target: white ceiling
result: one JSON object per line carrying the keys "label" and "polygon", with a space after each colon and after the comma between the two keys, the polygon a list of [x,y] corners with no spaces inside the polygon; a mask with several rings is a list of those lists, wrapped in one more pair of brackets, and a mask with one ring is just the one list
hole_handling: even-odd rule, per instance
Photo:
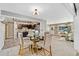
{"label": "white ceiling", "polygon": [[[59,3],[24,3],[26,4],[22,3],[3,3],[1,4],[0,2],[0,9],[13,12],[16,13],[22,14],[23,15],[27,15],[33,17],[42,19],[46,20],[50,23],[52,23],[56,21],[58,22],[63,20],[67,21],[72,19],[72,15],[70,13],[65,7],[63,4]],[[33,16],[32,13],[34,8],[37,8],[40,14],[38,15],[40,16]]]}

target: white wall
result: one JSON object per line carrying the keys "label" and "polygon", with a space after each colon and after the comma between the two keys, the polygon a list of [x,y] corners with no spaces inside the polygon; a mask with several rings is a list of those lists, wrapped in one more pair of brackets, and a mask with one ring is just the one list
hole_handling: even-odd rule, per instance
{"label": "white wall", "polygon": [[4,28],[5,30],[5,26],[2,22],[1,24],[1,21],[3,21],[3,18],[1,16],[1,11],[0,11],[0,51],[4,45],[4,41],[5,37],[4,32],[5,34]]}
{"label": "white wall", "polygon": [[69,22],[73,22],[73,15],[72,15],[68,17],[56,18],[53,22],[52,18],[51,20],[47,20],[47,24],[51,24],[62,23]]}
{"label": "white wall", "polygon": [[1,49],[4,45],[5,33],[5,25],[4,24],[0,22],[0,51]]}
{"label": "white wall", "polygon": [[74,47],[77,51],[78,53],[79,51],[79,10],[77,14],[78,14],[78,15],[74,17]]}

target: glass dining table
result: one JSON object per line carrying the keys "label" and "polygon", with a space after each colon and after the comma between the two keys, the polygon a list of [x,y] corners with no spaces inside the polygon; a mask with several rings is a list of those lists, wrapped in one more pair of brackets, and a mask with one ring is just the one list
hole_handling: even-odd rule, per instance
{"label": "glass dining table", "polygon": [[[20,46],[19,55],[23,55],[22,56],[27,53],[24,51],[27,49],[29,49],[29,52],[32,54],[30,55],[35,55],[33,54],[38,55],[45,55],[45,51],[49,53],[50,55],[50,51],[47,50],[43,47],[39,45],[41,44],[38,45],[39,42],[44,41],[44,37],[40,38],[40,36],[36,37],[37,36],[29,36],[31,43],[28,47],[25,48],[23,47],[24,45],[22,37],[21,40],[22,44]],[[41,52],[41,53],[40,54],[40,52]]]}
{"label": "glass dining table", "polygon": [[38,37],[30,37],[30,41],[32,41],[32,44],[30,46],[30,50],[33,55],[35,53],[38,54],[38,51],[39,45],[36,43],[40,42],[40,38]]}

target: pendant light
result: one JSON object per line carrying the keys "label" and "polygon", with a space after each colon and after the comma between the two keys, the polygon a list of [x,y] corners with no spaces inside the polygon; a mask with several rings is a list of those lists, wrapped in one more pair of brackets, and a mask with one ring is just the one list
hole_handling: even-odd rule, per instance
{"label": "pendant light", "polygon": [[37,9],[35,9],[33,13],[33,15],[39,15],[39,13]]}

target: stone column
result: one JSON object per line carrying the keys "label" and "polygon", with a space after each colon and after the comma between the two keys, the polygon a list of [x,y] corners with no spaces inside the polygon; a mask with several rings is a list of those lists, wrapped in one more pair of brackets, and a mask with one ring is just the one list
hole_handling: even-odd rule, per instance
{"label": "stone column", "polygon": [[17,39],[17,25],[15,21],[14,24],[14,39]]}

